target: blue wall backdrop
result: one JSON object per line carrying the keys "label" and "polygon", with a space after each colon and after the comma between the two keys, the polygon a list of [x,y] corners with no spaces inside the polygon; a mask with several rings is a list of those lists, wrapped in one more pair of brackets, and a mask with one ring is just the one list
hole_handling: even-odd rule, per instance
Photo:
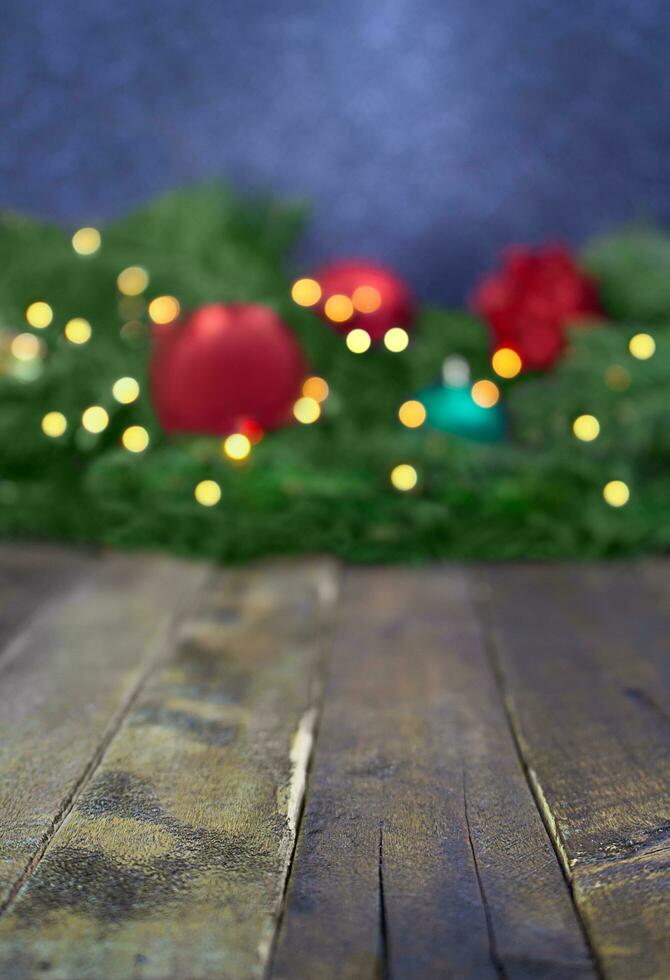
{"label": "blue wall backdrop", "polygon": [[670,221],[670,6],[666,0],[339,0],[96,0],[92,2],[13,0],[3,5],[0,38],[0,204],[71,224],[108,218],[172,186],[222,174],[238,185],[311,199],[315,213],[295,266],[339,253],[376,256],[394,264],[424,297],[460,301],[503,243],[557,237],[578,243],[591,234],[640,215]]}

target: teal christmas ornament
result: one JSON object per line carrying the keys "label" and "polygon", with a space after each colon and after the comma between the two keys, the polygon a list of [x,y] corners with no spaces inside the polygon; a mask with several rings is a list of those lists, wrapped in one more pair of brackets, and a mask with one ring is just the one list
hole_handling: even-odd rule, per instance
{"label": "teal christmas ornament", "polygon": [[483,442],[499,442],[504,440],[506,427],[504,410],[499,400],[489,408],[477,403],[473,397],[468,364],[463,358],[454,356],[446,359],[443,366],[443,384],[422,390],[417,397],[426,410],[426,425],[447,432],[470,439]]}

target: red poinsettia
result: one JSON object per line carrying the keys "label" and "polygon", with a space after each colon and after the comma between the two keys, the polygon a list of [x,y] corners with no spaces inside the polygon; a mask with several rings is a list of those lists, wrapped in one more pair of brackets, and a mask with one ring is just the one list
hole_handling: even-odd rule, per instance
{"label": "red poinsettia", "polygon": [[487,277],[479,284],[474,296],[474,309],[488,322],[493,334],[495,348],[510,347],[520,355],[524,368],[544,370],[552,366],[565,347],[566,328],[571,322],[602,317],[594,280],[579,267],[570,252],[560,245],[535,250],[523,247],[512,247],[505,253],[502,270]]}

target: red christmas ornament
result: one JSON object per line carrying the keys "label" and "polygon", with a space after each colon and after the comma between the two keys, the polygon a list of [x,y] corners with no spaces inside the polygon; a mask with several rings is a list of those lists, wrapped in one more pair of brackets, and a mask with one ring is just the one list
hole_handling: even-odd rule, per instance
{"label": "red christmas ornament", "polygon": [[252,427],[254,431],[275,428],[291,420],[293,403],[298,398],[306,371],[302,353],[292,333],[272,310],[260,305],[246,304],[211,304],[199,308],[175,324],[155,327],[155,339],[151,367],[151,381],[154,406],[165,431],[224,435]]}
{"label": "red christmas ornament", "polygon": [[393,273],[381,266],[370,262],[354,261],[338,261],[322,267],[312,275],[321,288],[321,296],[315,308],[321,317],[339,332],[345,334],[355,328],[362,328],[367,331],[373,341],[382,339],[387,330],[393,327],[407,327],[412,319],[413,303],[406,285]]}
{"label": "red christmas ornament", "polygon": [[566,327],[578,320],[600,318],[603,314],[598,300],[595,282],[579,268],[569,250],[556,246],[534,251],[520,247],[511,248],[505,253],[502,271],[484,278],[475,292],[473,303],[475,311],[487,321],[493,334],[494,348],[509,347],[518,353],[525,368],[544,370],[551,367],[564,350],[566,339]]}

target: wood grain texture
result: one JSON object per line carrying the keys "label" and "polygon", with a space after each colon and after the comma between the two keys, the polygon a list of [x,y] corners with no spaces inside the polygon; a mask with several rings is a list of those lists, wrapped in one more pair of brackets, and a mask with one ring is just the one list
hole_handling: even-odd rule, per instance
{"label": "wood grain texture", "polygon": [[[44,846],[67,807],[78,786],[135,689],[170,624],[180,598],[202,579],[202,569],[170,560],[119,556],[104,558],[86,567],[86,574],[75,586],[32,618],[0,657],[0,905],[5,906],[27,868]],[[51,578],[67,580],[71,567],[66,560],[49,569]]]}
{"label": "wood grain texture", "polygon": [[271,944],[294,842],[320,693],[320,646],[326,633],[327,610],[334,597],[334,571],[329,562],[271,565],[245,571],[215,573],[183,621],[175,657],[151,674],[92,778],[0,926],[0,974],[13,980],[37,975],[52,978],[246,978],[261,975]]}
{"label": "wood grain texture", "polygon": [[599,566],[493,566],[482,573],[493,644],[510,717],[538,799],[571,882],[577,904],[604,974],[617,979],[667,978],[670,974],[670,661],[670,566],[666,563]]}
{"label": "wood grain texture", "polygon": [[593,977],[590,958],[556,857],[521,769],[462,575],[457,568],[349,570],[345,578],[323,716],[303,821],[272,971],[274,978],[297,980],[319,977],[358,980],[449,977]]}

